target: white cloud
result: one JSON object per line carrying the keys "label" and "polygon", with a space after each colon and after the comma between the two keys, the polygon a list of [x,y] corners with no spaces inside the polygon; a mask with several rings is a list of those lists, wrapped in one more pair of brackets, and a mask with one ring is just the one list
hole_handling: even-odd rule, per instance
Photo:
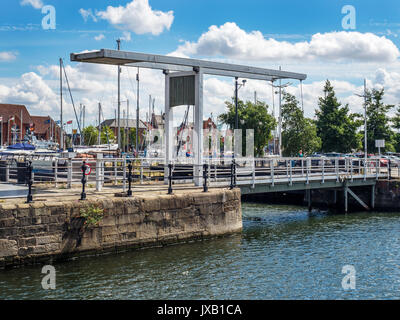
{"label": "white cloud", "polygon": [[208,31],[202,34],[196,42],[186,42],[178,47],[177,52],[188,55],[211,56],[219,56],[241,60],[253,60],[257,61],[274,60],[311,60],[320,59],[336,61],[345,60],[391,62],[396,60],[400,55],[400,51],[392,41],[383,36],[381,37],[371,33],[350,32],[340,31],[342,32],[318,33],[313,35],[310,41],[305,41],[292,43],[285,41],[278,41],[272,38],[266,39],[260,31],[255,31],[247,32],[241,29],[233,22],[227,22],[219,27],[214,25],[209,27]]}
{"label": "white cloud", "polygon": [[0,62],[3,61],[12,61],[16,59],[17,54],[13,52],[0,52]]}
{"label": "white cloud", "polygon": [[40,115],[44,112],[51,112],[57,105],[57,96],[53,91],[40,76],[33,72],[29,72],[22,75],[17,84],[9,86],[4,85],[0,85],[0,100],[6,103],[24,104],[31,107],[30,111],[32,115]]}
{"label": "white cloud", "polygon": [[127,42],[131,41],[131,33],[129,32],[124,31],[123,34],[123,35],[120,39]]}
{"label": "white cloud", "polygon": [[172,24],[174,18],[173,11],[165,12],[154,10],[150,7],[148,0],[133,0],[125,6],[120,6],[116,7],[108,6],[106,10],[97,12],[97,16],[107,21],[111,24],[120,29],[128,30],[138,34],[150,33],[154,35],[160,35],[165,29],[169,30]]}
{"label": "white cloud", "polygon": [[42,1],[40,0],[23,0],[19,3],[22,3],[20,4],[24,6],[26,5],[30,5],[36,9],[39,9],[43,7],[44,5]]}
{"label": "white cloud", "polygon": [[97,22],[97,18],[95,16],[92,11],[92,9],[88,9],[86,10],[82,8],[79,11],[79,12],[83,18],[86,23],[90,17],[94,22]]}
{"label": "white cloud", "polygon": [[100,41],[104,39],[105,39],[105,38],[104,34],[99,34],[99,35],[94,37],[94,38],[96,41]]}

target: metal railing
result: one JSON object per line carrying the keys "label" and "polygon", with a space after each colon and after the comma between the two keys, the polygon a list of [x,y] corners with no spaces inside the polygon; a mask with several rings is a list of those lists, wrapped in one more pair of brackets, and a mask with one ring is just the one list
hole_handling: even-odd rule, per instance
{"label": "metal railing", "polygon": [[378,158],[365,159],[355,158],[243,158],[204,159],[203,165],[195,165],[192,158],[165,164],[163,159],[153,158],[104,158],[100,156],[96,159],[61,158],[46,156],[0,158],[0,180],[4,182],[27,184],[27,164],[30,160],[32,167],[32,180],[34,184],[42,183],[49,188],[67,188],[80,187],[82,183],[82,167],[84,161],[88,171],[85,180],[86,187],[101,191],[103,187],[112,186],[117,186],[126,192],[128,183],[133,187],[148,185],[163,185],[163,189],[168,184],[170,191],[178,185],[185,186],[203,186],[205,191],[210,187],[228,187],[248,185],[254,188],[256,184],[269,184],[273,186],[278,183],[286,183],[291,184],[301,182],[308,183],[317,181],[321,183],[328,181],[335,181],[373,178],[378,179],[400,178],[400,167],[398,162],[392,161],[384,162]]}

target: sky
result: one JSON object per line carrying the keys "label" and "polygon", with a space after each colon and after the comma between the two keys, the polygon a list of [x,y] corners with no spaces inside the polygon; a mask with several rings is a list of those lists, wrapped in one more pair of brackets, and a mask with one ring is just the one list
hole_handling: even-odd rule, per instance
{"label": "sky", "polygon": [[[211,0],[86,0],[3,0],[0,15],[0,103],[12,103],[25,104],[32,115],[49,115],[56,119],[60,119],[59,58],[63,59],[72,90],[73,98],[77,107],[82,103],[86,106],[86,124],[96,124],[98,103],[102,104],[105,119],[113,117],[117,106],[117,67],[70,62],[70,53],[107,48],[116,50],[116,40],[121,38],[121,50],[187,57],[277,69],[308,74],[301,87],[297,80],[289,81],[287,90],[303,102],[306,116],[314,117],[325,80],[331,81],[343,105],[347,103],[353,112],[362,112],[362,99],[355,94],[362,94],[364,77],[369,88],[385,88],[385,103],[400,105],[400,7],[397,0],[350,0],[346,1],[312,0],[261,1]],[[206,76],[204,82],[204,117],[215,116],[226,111],[224,101],[231,101],[234,91],[234,79],[226,77]],[[140,69],[140,100],[141,118],[145,120],[150,94],[154,100],[155,110],[158,114],[164,110],[164,84],[162,71]],[[254,91],[258,100],[265,101],[273,112],[272,105],[278,105],[278,95],[272,100],[272,90],[268,82],[249,80],[239,91],[239,99],[254,101]],[[123,67],[121,83],[122,108],[127,109],[129,99],[131,119],[136,105],[136,69]],[[64,87],[64,119],[74,120],[74,113],[68,91]],[[183,119],[184,107],[178,107],[174,120],[177,124]]]}

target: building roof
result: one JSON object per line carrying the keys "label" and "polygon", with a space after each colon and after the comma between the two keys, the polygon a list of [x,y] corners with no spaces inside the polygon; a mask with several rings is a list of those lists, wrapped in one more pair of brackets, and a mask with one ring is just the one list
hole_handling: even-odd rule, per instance
{"label": "building roof", "polygon": [[[120,122],[120,127],[122,128],[126,127],[131,128],[136,128],[136,119],[122,119],[121,117]],[[111,128],[115,128],[118,127],[117,119],[107,119],[101,123],[101,126],[107,126]],[[139,122],[139,129],[145,129],[146,127],[145,123],[141,120]]]}
{"label": "building roof", "polygon": [[32,123],[32,120],[30,115],[27,109],[24,105],[8,104],[0,104],[0,118],[2,115],[3,119],[3,122],[8,121],[9,118],[13,116],[17,116],[19,120],[21,116],[21,112],[22,110],[23,122],[24,123]]}

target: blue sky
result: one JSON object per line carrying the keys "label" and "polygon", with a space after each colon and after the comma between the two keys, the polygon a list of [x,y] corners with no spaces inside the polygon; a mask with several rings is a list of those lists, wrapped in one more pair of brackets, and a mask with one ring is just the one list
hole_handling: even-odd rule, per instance
{"label": "blue sky", "polygon": [[[108,115],[112,115],[115,102],[115,85],[112,71],[103,68],[98,72],[88,66],[79,66],[69,61],[69,53],[104,48],[115,48],[117,38],[124,37],[122,49],[148,53],[169,54],[225,61],[272,68],[282,65],[284,69],[308,74],[308,79],[304,84],[306,113],[312,117],[323,80],[329,78],[335,81],[339,96],[355,110],[360,109],[360,101],[352,92],[359,91],[364,77],[368,79],[369,86],[386,86],[388,102],[397,104],[400,100],[396,84],[400,84],[399,56],[400,40],[400,7],[397,0],[358,0],[344,1],[310,0],[263,1],[209,0],[194,1],[182,0],[117,0],[113,1],[41,0],[3,0],[0,15],[0,102],[23,103],[38,113],[42,111],[57,117],[57,80],[55,68],[60,56],[70,68],[72,86],[76,88],[76,100],[88,105],[89,115],[95,119],[96,104],[99,100],[108,105]],[[206,110],[223,111],[223,102],[230,99],[232,79],[214,78],[206,79]],[[157,98],[158,109],[162,109],[163,91],[156,79],[162,80],[160,75],[156,75],[151,71],[142,71],[150,78],[143,82],[143,105],[148,105],[148,94]],[[41,11],[42,5],[53,5],[56,11],[56,30],[43,30],[41,25],[44,15]],[[341,9],[344,5],[352,5],[356,11],[356,30],[343,30]],[[271,98],[263,84],[250,81],[248,87],[242,91],[243,98],[250,98],[256,90],[259,96],[271,105]],[[129,78],[134,78],[135,71],[131,70],[123,85],[127,99],[135,99],[134,86]],[[298,94],[298,84],[294,83],[291,89],[293,93]],[[125,16],[114,14],[119,6]]]}

